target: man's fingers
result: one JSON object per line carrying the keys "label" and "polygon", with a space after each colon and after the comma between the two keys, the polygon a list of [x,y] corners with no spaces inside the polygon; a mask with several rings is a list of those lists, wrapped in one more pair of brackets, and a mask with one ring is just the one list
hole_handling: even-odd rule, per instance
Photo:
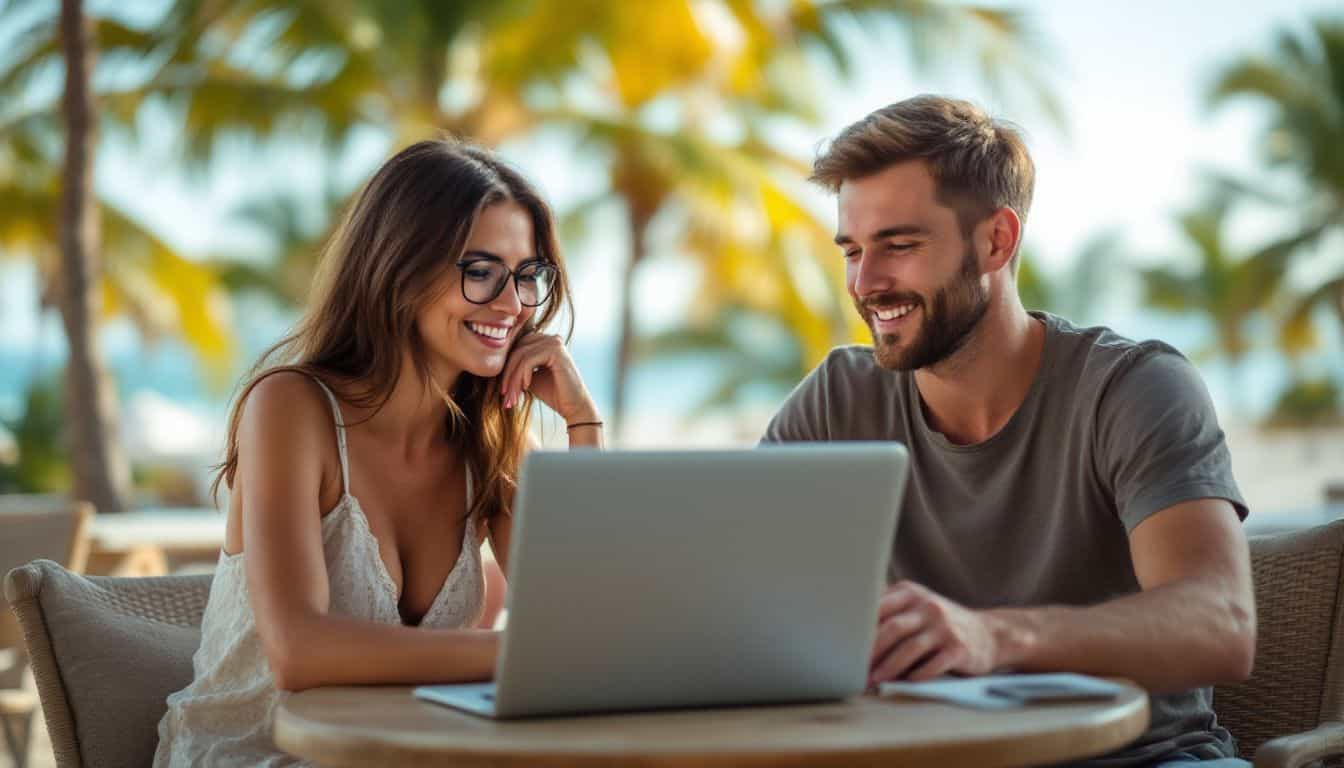
{"label": "man's fingers", "polygon": [[965,656],[961,648],[945,648],[916,666],[906,674],[906,679],[913,682],[930,680],[954,671],[964,663]]}
{"label": "man's fingers", "polygon": [[870,679],[876,683],[897,679],[921,660],[940,649],[941,641],[939,635],[931,630],[925,630],[913,635],[897,645],[870,673]]}
{"label": "man's fingers", "polygon": [[921,613],[912,611],[891,616],[879,625],[874,645],[870,659],[870,667],[876,665],[878,661],[887,655],[899,643],[922,628],[925,622]]}
{"label": "man's fingers", "polygon": [[911,582],[902,581],[891,587],[879,600],[879,622],[892,615],[906,610],[924,601],[926,594],[924,590]]}

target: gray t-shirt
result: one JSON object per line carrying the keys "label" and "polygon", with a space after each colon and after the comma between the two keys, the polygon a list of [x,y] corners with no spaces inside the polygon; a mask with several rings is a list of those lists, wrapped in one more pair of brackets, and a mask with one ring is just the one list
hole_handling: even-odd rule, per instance
{"label": "gray t-shirt", "polygon": [[[1230,500],[1243,520],[1248,512],[1232,476],[1229,455],[1210,398],[1193,365],[1161,341],[1133,342],[1105,328],[1078,328],[1055,316],[1033,312],[1047,331],[1039,371],[1022,405],[999,433],[978,445],[955,445],[927,424],[913,374],[881,369],[868,346],[838,347],[797,387],[768,426],[762,442],[879,440],[902,442],[910,453],[910,475],[887,576],[891,584],[906,577],[966,606],[977,608],[1055,604],[1088,605],[1139,591],[1128,545],[1128,532],[1152,514],[1183,501],[1210,497]],[[1184,754],[1201,759],[1234,756],[1233,742],[1212,713],[1212,689],[1151,696],[1151,728],[1137,743],[1089,765],[1139,765]]]}

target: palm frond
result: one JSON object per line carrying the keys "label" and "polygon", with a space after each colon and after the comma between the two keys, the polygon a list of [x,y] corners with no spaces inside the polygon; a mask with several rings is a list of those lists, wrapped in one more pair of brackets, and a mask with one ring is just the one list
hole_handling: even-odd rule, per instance
{"label": "palm frond", "polygon": [[112,283],[119,303],[149,337],[172,334],[182,339],[205,364],[213,382],[222,384],[232,358],[234,346],[227,296],[218,278],[209,266],[184,257],[160,238],[119,209],[105,204],[103,208],[104,249],[118,257],[105,260],[105,278]]}
{"label": "palm frond", "polygon": [[1344,323],[1344,273],[1323,282],[1318,286],[1296,300],[1290,318],[1309,313],[1317,307],[1324,307],[1333,312],[1343,325]]}
{"label": "palm frond", "polygon": [[1303,248],[1318,241],[1329,229],[1329,222],[1323,222],[1308,227],[1301,231],[1280,239],[1260,248],[1237,266],[1237,283],[1244,295],[1242,302],[1245,306],[1261,307],[1278,293],[1290,269],[1292,260],[1301,254]]}
{"label": "palm frond", "polygon": [[733,351],[736,347],[734,338],[724,323],[716,323],[712,325],[686,326],[640,339],[636,347],[636,359],[662,359],[672,357],[702,355],[706,353]]}
{"label": "palm frond", "polygon": [[925,72],[951,61],[964,61],[967,50],[974,56],[979,76],[998,98],[1016,102],[1015,88],[1024,92],[1028,102],[1059,127],[1066,126],[1063,107],[1049,82],[1045,67],[1052,63],[1054,56],[1031,16],[1015,10],[1000,7],[946,3],[933,0],[835,0],[831,2],[801,2],[791,4],[789,20],[801,43],[822,49],[845,79],[853,72],[849,43],[842,31],[854,30],[877,37],[899,33],[916,69]]}
{"label": "palm frond", "polygon": [[40,188],[26,184],[0,184],[0,251],[15,253],[55,243],[55,228],[59,206],[58,190],[53,183]]}
{"label": "palm frond", "polygon": [[1314,106],[1317,98],[1310,82],[1304,80],[1296,73],[1290,72],[1263,58],[1252,57],[1230,66],[1224,70],[1209,93],[1208,102],[1215,106],[1238,96],[1255,96],[1286,107],[1297,109]]}
{"label": "palm frond", "polygon": [[1214,195],[1254,201],[1272,206],[1285,207],[1295,205],[1300,201],[1291,199],[1276,191],[1269,189],[1263,182],[1214,168],[1204,168],[1200,170],[1200,175],[1205,185],[1211,189]]}
{"label": "palm frond", "polygon": [[1144,290],[1143,303],[1156,309],[1179,313],[1199,309],[1203,303],[1206,294],[1196,278],[1167,269],[1159,268],[1141,270],[1140,274]]}

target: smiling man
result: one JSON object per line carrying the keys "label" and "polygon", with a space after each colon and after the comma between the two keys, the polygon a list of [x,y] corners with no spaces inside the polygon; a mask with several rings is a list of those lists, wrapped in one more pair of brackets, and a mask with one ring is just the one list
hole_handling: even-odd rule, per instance
{"label": "smiling man", "polygon": [[1240,523],[1248,512],[1231,474],[1229,454],[1206,390],[1190,362],[1164,343],[1130,341],[1105,328],[1079,328],[1056,316],[1024,310],[1017,291],[1018,250],[1034,187],[1034,166],[1018,132],[963,101],[925,95],[884,107],[844,130],[816,160],[812,179],[838,195],[838,244],[855,306],[872,331],[873,345],[838,348],[796,388],[768,428],[763,442],[895,439],[910,449],[911,477],[893,548],[871,664],[871,682],[997,671],[1070,671],[1130,678],[1151,691],[1151,728],[1138,742],[1092,765],[1248,764],[1236,759],[1232,737],[1215,721],[1210,685],[1247,678],[1254,658],[1255,620],[1247,544]]}

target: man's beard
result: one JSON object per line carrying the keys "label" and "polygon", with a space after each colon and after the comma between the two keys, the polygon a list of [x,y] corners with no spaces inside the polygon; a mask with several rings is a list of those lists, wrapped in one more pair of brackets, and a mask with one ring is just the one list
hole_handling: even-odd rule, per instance
{"label": "man's beard", "polygon": [[[868,297],[855,305],[868,322],[874,338],[875,358],[879,365],[889,370],[915,370],[935,365],[949,358],[964,345],[988,310],[988,295],[981,282],[973,247],[968,243],[959,272],[937,290],[930,303],[917,293],[887,293]],[[918,310],[923,310],[919,332],[902,350],[897,345],[901,340],[901,334],[878,334],[872,324],[871,311],[874,306],[891,306],[913,302]]]}

